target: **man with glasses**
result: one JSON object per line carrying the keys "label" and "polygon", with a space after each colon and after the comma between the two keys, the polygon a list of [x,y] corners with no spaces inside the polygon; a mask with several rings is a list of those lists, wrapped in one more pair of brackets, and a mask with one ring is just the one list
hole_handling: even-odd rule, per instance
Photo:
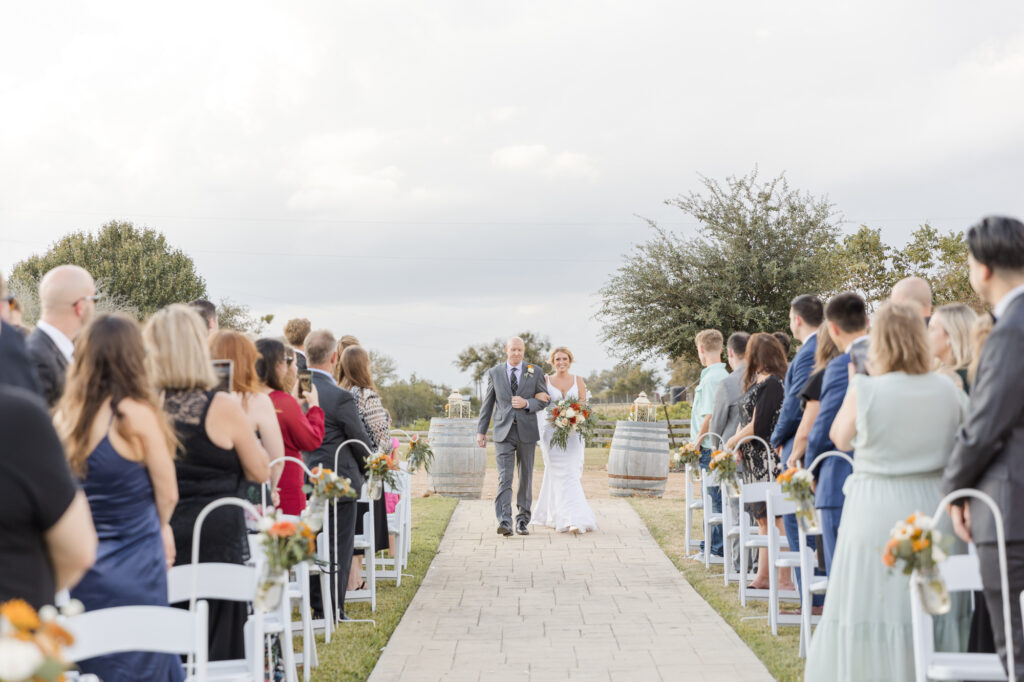
{"label": "man with glasses", "polygon": [[92,318],[100,295],[90,274],[82,268],[74,265],[61,265],[47,272],[40,282],[39,289],[41,316],[34,331],[29,335],[27,343],[43,390],[43,394],[52,409],[63,393],[67,368],[73,358],[74,340],[78,334]]}
{"label": "man with glasses", "polygon": [[35,394],[40,394],[40,387],[27,351],[24,337],[17,328],[10,323],[9,309],[13,298],[7,290],[2,275],[0,275],[0,385],[12,386],[24,389]]}

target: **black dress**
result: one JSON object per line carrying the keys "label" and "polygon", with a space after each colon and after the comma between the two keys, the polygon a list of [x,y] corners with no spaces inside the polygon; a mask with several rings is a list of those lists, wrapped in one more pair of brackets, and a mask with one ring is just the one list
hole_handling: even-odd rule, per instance
{"label": "black dress", "polygon": [[[784,397],[783,383],[778,377],[771,375],[766,379],[751,386],[740,398],[740,429],[745,428],[754,418],[754,427],[753,434],[769,442],[780,413]],[[773,481],[778,474],[778,461],[774,451],[767,451],[759,441],[752,440],[743,443],[739,448],[743,463],[742,479],[744,483],[764,482]],[[757,518],[766,518],[766,504],[756,503],[748,506],[748,510]]]}
{"label": "black dress", "polygon": [[[194,524],[201,510],[212,501],[226,497],[236,497],[243,479],[241,464],[236,451],[222,449],[210,441],[206,429],[207,414],[215,392],[191,391],[166,391],[164,409],[173,420],[180,446],[175,461],[179,498],[170,523],[174,536],[176,548],[176,566],[191,563]],[[236,507],[221,507],[209,514],[204,521],[200,542],[199,561],[243,564],[249,557],[243,509]],[[244,602],[209,600],[209,660],[227,660],[244,658],[244,625],[249,611]]]}

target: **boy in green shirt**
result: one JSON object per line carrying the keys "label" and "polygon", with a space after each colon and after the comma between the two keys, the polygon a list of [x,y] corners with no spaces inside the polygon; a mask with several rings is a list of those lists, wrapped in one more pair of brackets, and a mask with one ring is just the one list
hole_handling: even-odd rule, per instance
{"label": "boy in green shirt", "polygon": [[[707,471],[713,449],[720,445],[715,438],[707,436],[713,408],[715,392],[721,380],[728,376],[726,365],[722,362],[723,336],[719,330],[707,329],[697,334],[695,340],[699,359],[703,368],[700,380],[695,392],[691,410],[691,432],[695,434],[691,440],[700,447],[700,467]],[[713,555],[722,556],[722,532],[720,526],[713,526],[710,551]],[[721,513],[721,501],[718,486],[708,488],[712,503],[712,513]],[[703,541],[700,550],[704,551]]]}

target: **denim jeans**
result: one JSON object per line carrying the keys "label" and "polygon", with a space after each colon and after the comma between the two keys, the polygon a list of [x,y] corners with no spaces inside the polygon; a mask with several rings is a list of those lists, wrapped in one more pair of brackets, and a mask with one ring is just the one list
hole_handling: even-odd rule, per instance
{"label": "denim jeans", "polygon": [[[791,551],[797,551],[799,546],[799,538],[798,523],[795,514],[789,514],[783,516],[785,530],[789,547]],[[824,601],[824,594],[812,595],[812,606],[822,606]],[[798,567],[793,570],[796,577],[798,590],[802,589],[802,580],[801,571]],[[806,538],[808,548],[815,549],[815,536]],[[824,575],[824,573],[816,568],[814,572],[817,575]]]}
{"label": "denim jeans", "polygon": [[[719,557],[723,556],[723,543],[722,528],[719,524],[711,527],[711,544],[710,548],[711,554]],[[719,486],[708,486],[708,493],[711,499],[711,513],[720,514],[722,510],[721,503],[721,496]],[[711,460],[711,450],[705,447],[701,447],[699,464],[702,470],[707,471]],[[700,546],[702,553],[704,550],[704,541],[702,541]]]}

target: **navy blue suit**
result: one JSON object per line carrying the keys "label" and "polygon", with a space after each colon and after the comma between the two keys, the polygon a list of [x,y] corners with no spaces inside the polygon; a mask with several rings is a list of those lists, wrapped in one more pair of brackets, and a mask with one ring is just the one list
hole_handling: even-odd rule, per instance
{"label": "navy blue suit", "polygon": [[[809,467],[819,454],[836,449],[829,435],[832,424],[845,398],[849,381],[848,370],[851,355],[844,353],[829,362],[823,378],[819,412],[809,436],[804,462],[805,467]],[[822,531],[826,568],[826,573],[830,572],[845,497],[842,491],[845,481],[852,471],[850,464],[840,457],[829,457],[822,462],[815,473],[817,478],[815,506],[820,510],[823,524]]]}
{"label": "navy blue suit", "polygon": [[[771,437],[772,448],[782,447],[781,460],[785,469],[785,463],[792,451],[795,436],[803,415],[804,409],[800,393],[812,373],[817,344],[817,333],[805,341],[798,350],[787,370],[784,382],[785,395],[776,426]],[[788,544],[791,551],[798,551],[799,537],[796,518],[792,513],[783,516]],[[814,605],[821,605],[823,597],[816,594]],[[796,570],[797,584],[803,579],[799,570]],[[809,541],[809,547],[814,548],[813,537]]]}

